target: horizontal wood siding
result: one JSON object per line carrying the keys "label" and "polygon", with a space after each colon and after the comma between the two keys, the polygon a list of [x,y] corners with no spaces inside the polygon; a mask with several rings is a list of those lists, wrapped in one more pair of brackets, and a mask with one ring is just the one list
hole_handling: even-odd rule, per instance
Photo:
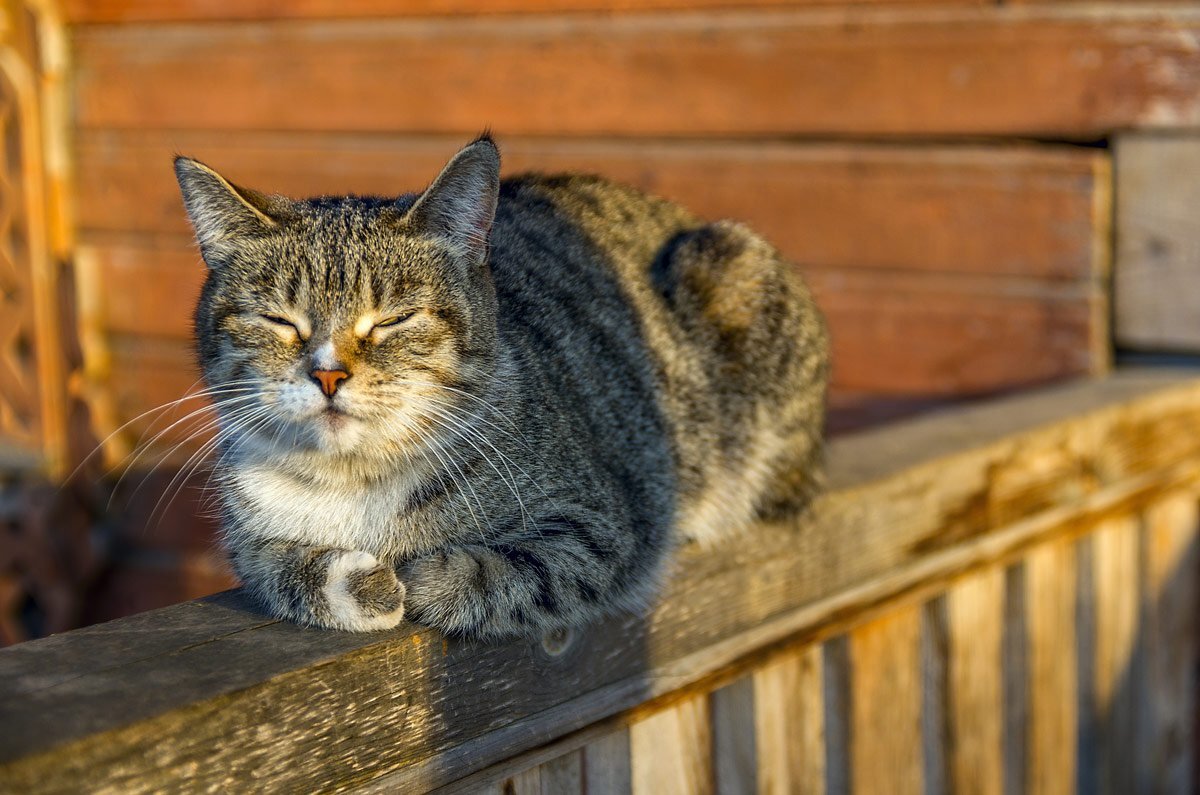
{"label": "horizontal wood siding", "polygon": [[1200,121],[1200,52],[1190,44],[1200,28],[1200,16],[1188,5],[1105,11],[1075,6],[1048,10],[995,8],[928,11],[829,12],[761,11],[579,16],[85,27],[76,31],[76,123],[82,128],[425,132],[475,133],[487,124],[507,134],[720,135],[1024,135],[1092,137],[1125,127],[1190,127]]}
{"label": "horizontal wood siding", "polygon": [[[1063,147],[999,146],[925,147],[679,142],[540,141],[518,138],[502,142],[508,174],[528,169],[596,171],[680,201],[705,217],[745,219],[779,245],[807,277],[833,329],[835,393],[939,397],[981,394],[1106,369],[1106,259],[1100,242],[1107,237],[1108,169],[1104,153]],[[394,193],[422,187],[460,142],[452,138],[246,134],[222,142],[211,134],[87,133],[79,141],[80,267],[90,273],[94,337],[108,343],[90,371],[92,386],[115,399],[118,424],[183,393],[198,377],[188,342],[192,310],[204,273],[189,235],[169,163],[172,152],[180,149],[205,160],[242,184],[299,195],[339,192]]]}
{"label": "horizontal wood siding", "polygon": [[77,24],[104,24],[158,21],[207,21],[414,17],[420,16],[518,14],[554,12],[619,12],[776,7],[800,7],[869,4],[955,3],[984,5],[983,0],[61,0],[62,11],[69,22]]}

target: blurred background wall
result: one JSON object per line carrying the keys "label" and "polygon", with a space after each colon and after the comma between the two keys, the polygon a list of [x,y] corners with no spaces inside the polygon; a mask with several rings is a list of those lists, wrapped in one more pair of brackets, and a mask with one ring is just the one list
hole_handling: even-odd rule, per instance
{"label": "blurred background wall", "polygon": [[[34,109],[8,115],[9,187],[43,182],[41,231],[20,228],[0,268],[0,284],[23,285],[55,276],[36,307],[30,290],[9,289],[0,327],[0,424],[14,482],[56,482],[102,439],[105,448],[82,472],[115,471],[103,489],[30,498],[11,511],[14,542],[0,556],[0,610],[13,636],[73,621],[99,620],[211,592],[230,585],[205,509],[199,450],[206,414],[185,418],[198,404],[141,415],[198,387],[189,339],[191,310],[204,273],[186,223],[169,163],[176,152],[198,157],[242,185],[294,195],[346,192],[392,194],[421,189],[459,145],[489,126],[502,146],[506,169],[597,171],[682,202],[706,217],[744,219],[766,233],[799,265],[829,318],[834,339],[833,431],[838,432],[965,400],[1108,370],[1116,348],[1181,352],[1200,347],[1200,305],[1192,300],[1194,168],[1200,156],[1200,4],[834,0],[82,0],[7,2],[6,39],[33,74]],[[64,541],[61,520],[30,524],[30,505],[77,516],[86,504],[88,519]],[[37,122],[45,162],[28,164],[13,141]],[[29,254],[30,242],[44,239],[44,262]]]}

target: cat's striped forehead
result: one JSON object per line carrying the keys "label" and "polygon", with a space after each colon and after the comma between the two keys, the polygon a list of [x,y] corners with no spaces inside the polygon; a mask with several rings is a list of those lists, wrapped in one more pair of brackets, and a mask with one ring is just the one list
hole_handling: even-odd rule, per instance
{"label": "cat's striped forehead", "polygon": [[394,204],[354,197],[309,200],[301,205],[301,212],[280,227],[275,234],[252,241],[245,241],[236,256],[236,266],[219,283],[237,304],[277,303],[327,318],[344,320],[368,310],[383,308],[413,300],[430,301],[448,297],[454,277],[435,242],[407,231],[400,222]]}

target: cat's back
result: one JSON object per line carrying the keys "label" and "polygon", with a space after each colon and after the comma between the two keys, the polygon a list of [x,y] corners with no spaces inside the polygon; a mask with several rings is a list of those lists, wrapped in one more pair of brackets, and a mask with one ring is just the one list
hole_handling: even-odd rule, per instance
{"label": "cat's back", "polygon": [[[493,262],[503,310],[506,289],[571,306],[556,319],[553,333],[571,341],[569,354],[583,361],[599,396],[629,374],[621,371],[620,355],[601,354],[616,345],[650,366],[643,370],[671,438],[684,532],[695,537],[719,534],[722,525],[744,525],[749,515],[782,516],[806,505],[818,486],[829,344],[824,322],[797,270],[767,241],[743,224],[728,221],[706,222],[677,204],[593,175],[531,175],[503,181],[493,240]],[[629,410],[628,394],[617,401]]]}

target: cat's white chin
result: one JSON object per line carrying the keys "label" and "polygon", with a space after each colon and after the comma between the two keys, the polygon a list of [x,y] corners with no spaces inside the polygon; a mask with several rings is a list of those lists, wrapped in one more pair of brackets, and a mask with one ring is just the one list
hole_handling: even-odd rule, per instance
{"label": "cat's white chin", "polygon": [[317,446],[321,451],[329,453],[342,453],[351,451],[358,447],[364,436],[364,427],[361,421],[344,413],[323,412],[310,420],[311,426]]}

